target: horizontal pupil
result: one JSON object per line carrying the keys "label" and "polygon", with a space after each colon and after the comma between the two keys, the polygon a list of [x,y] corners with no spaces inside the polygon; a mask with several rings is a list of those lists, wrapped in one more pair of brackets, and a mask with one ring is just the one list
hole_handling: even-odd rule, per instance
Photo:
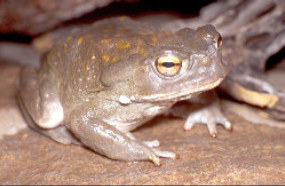
{"label": "horizontal pupil", "polygon": [[163,62],[161,65],[167,68],[170,68],[175,66],[175,63],[171,62]]}

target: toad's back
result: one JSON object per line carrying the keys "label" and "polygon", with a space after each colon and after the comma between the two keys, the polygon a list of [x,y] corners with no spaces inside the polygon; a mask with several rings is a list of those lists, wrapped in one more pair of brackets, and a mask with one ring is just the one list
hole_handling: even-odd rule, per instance
{"label": "toad's back", "polygon": [[[55,77],[64,107],[66,103],[70,104],[84,101],[92,95],[91,93],[102,89],[102,85],[99,79],[102,72],[105,67],[112,63],[127,59],[132,55],[137,54],[145,56],[151,56],[153,52],[154,48],[160,48],[164,46],[170,46],[177,47],[182,50],[181,45],[184,39],[168,31],[159,31],[152,28],[148,25],[134,21],[126,17],[108,19],[98,22],[87,28],[85,28],[65,37],[57,42],[55,46],[49,53],[47,57],[47,61],[48,69],[55,72]],[[193,52],[196,50],[200,51],[204,45],[199,48],[200,43],[194,38],[189,47],[187,48],[195,46]],[[191,38],[186,39],[191,40]]]}
{"label": "toad's back", "polygon": [[[141,23],[136,22],[126,17],[120,17],[118,18],[109,19],[93,24],[91,27],[85,28],[70,35],[68,35],[62,39],[57,41],[55,47],[51,50],[47,56],[47,63],[42,65],[48,65],[51,70],[57,73],[55,75],[59,90],[65,95],[61,95],[63,104],[68,100],[69,103],[87,100],[91,92],[96,92],[102,88],[99,78],[102,71],[107,65],[127,58],[131,55],[136,54],[148,55],[148,52],[146,43],[153,44],[158,40],[153,34],[155,31],[151,28]],[[172,33],[165,32],[165,34],[170,34]]]}

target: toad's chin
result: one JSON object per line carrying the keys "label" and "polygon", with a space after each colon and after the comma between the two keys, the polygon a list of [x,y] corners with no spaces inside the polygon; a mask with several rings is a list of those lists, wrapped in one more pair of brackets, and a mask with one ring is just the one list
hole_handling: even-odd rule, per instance
{"label": "toad's chin", "polygon": [[193,96],[197,95],[198,94],[214,88],[218,86],[224,79],[225,78],[219,78],[217,79],[204,85],[194,86],[188,87],[183,89],[179,91],[177,91],[166,93],[155,94],[147,96],[142,96],[131,101],[136,102],[140,102],[147,101],[145,102],[162,101],[177,101],[189,99]]}

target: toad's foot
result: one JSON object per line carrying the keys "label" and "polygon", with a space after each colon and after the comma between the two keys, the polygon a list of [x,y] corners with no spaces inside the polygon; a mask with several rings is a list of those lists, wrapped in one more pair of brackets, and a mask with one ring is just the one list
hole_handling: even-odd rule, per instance
{"label": "toad's foot", "polygon": [[183,102],[180,102],[174,105],[169,112],[171,114],[175,116],[185,118],[186,120],[184,127],[185,130],[190,130],[193,126],[194,124],[198,123],[207,124],[207,126],[212,137],[216,137],[217,136],[217,132],[216,125],[218,124],[222,124],[226,129],[230,131],[232,130],[232,126],[229,120],[226,119],[226,118],[221,111],[219,101],[215,91],[212,90],[198,95],[198,96],[194,97],[190,100],[187,100]]}
{"label": "toad's foot", "polygon": [[164,158],[179,159],[179,155],[176,154],[172,152],[168,151],[159,150],[155,148],[151,147],[148,146],[143,143],[143,145],[145,145],[151,152],[149,157],[149,161],[150,159],[155,165],[156,166],[161,166],[160,157]]}
{"label": "toad's foot", "polygon": [[[158,148],[160,144],[158,140],[154,139],[156,140],[148,141],[141,141],[141,143],[150,148],[150,149],[154,154],[156,156],[152,156],[151,159],[156,165],[160,165],[159,157],[167,158],[178,159],[179,159],[179,155],[176,154],[172,152],[155,149],[157,146]],[[138,141],[132,133],[128,132],[126,135],[133,140],[134,140]]]}
{"label": "toad's foot", "polygon": [[199,123],[206,124],[210,133],[210,134],[212,137],[216,137],[217,136],[217,132],[216,125],[218,124],[222,124],[228,131],[232,131],[232,126],[229,120],[227,119],[226,118],[220,110],[220,108],[216,105],[210,105],[209,107],[205,107],[190,113],[185,123],[184,128],[186,130],[190,130],[193,126],[195,123]]}
{"label": "toad's foot", "polygon": [[168,151],[164,151],[153,148],[150,148],[155,155],[159,157],[167,158],[178,159],[179,157],[180,156],[172,152]]}

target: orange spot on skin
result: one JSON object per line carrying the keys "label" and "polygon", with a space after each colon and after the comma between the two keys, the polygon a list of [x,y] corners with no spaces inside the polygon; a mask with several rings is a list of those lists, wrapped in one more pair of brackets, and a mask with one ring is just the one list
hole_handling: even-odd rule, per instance
{"label": "orange spot on skin", "polygon": [[91,70],[90,69],[90,68],[87,64],[85,67],[86,72],[87,71]]}
{"label": "orange spot on skin", "polygon": [[96,57],[93,55],[93,57],[92,55],[90,59],[92,60],[95,60]]}
{"label": "orange spot on skin", "polygon": [[74,63],[77,63],[78,62],[78,58],[76,58],[78,57],[74,58]]}
{"label": "orange spot on skin", "polygon": [[103,43],[109,43],[113,40],[111,39],[104,39],[99,42]]}
{"label": "orange spot on skin", "polygon": [[72,38],[73,37],[69,36],[66,38],[66,41],[70,41]]}
{"label": "orange spot on skin", "polygon": [[138,50],[140,54],[145,54],[146,50],[145,52],[145,49],[143,45],[143,42],[141,40],[137,42]]}
{"label": "orange spot on skin", "polygon": [[57,51],[56,55],[59,59],[61,56],[60,52]]}
{"label": "orange spot on skin", "polygon": [[158,41],[158,38],[157,37],[153,37],[151,40],[150,45],[152,45]]}
{"label": "orange spot on skin", "polygon": [[170,35],[173,34],[169,31],[165,31],[164,34],[166,35]]}
{"label": "orange spot on skin", "polygon": [[124,37],[126,35],[123,33],[119,33],[115,34],[115,37]]}
{"label": "orange spot on skin", "polygon": [[146,52],[143,46],[142,49],[141,47],[139,52],[142,54],[146,54],[144,53]]}
{"label": "orange spot on skin", "polygon": [[102,57],[103,61],[104,59],[107,63],[110,59],[110,57],[106,55],[103,55]]}
{"label": "orange spot on skin", "polygon": [[141,46],[143,43],[140,39],[137,43],[137,45]]}
{"label": "orange spot on skin", "polygon": [[130,47],[130,43],[126,41],[121,41],[117,43],[116,46],[117,49],[125,49]]}
{"label": "orange spot on skin", "polygon": [[116,62],[117,61],[117,57],[113,57],[112,60],[112,62]]}
{"label": "orange spot on skin", "polygon": [[153,36],[152,41],[154,43],[158,41],[158,38],[154,37]]}
{"label": "orange spot on skin", "polygon": [[118,19],[121,21],[124,21],[127,17],[126,16],[122,16]]}
{"label": "orange spot on skin", "polygon": [[141,92],[145,95],[149,95],[150,94],[150,90],[148,90],[146,89]]}
{"label": "orange spot on skin", "polygon": [[77,44],[80,45],[82,43],[83,39],[81,36],[77,41]]}
{"label": "orange spot on skin", "polygon": [[147,36],[148,34],[144,32],[140,32],[139,34],[143,36]]}

